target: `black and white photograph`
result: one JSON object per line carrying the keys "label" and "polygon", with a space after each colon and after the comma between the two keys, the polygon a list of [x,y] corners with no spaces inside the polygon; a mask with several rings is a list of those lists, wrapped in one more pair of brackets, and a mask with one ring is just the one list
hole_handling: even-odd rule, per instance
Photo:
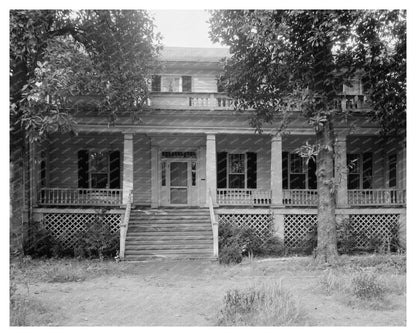
{"label": "black and white photograph", "polygon": [[129,9],[108,9],[119,5],[114,1],[102,9],[38,9],[8,8],[9,66],[9,114],[8,121],[9,167],[3,174],[9,178],[9,225],[8,240],[9,331],[21,326],[60,327],[76,326],[259,327],[407,327],[407,239],[406,230],[407,140],[407,10],[391,1],[389,9],[276,8],[152,9],[151,3],[131,3]]}

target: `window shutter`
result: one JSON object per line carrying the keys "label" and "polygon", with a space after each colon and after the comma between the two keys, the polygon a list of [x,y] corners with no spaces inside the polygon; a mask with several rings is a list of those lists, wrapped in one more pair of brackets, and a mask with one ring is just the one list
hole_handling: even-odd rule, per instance
{"label": "window shutter", "polygon": [[363,156],[363,189],[368,189],[372,188],[373,167],[372,153],[364,153]]}
{"label": "window shutter", "polygon": [[110,184],[109,182],[110,189],[119,189],[120,187],[120,151],[111,151],[109,156],[110,162],[110,175],[109,173],[110,179]]}
{"label": "window shutter", "polygon": [[288,189],[288,157],[289,153],[284,151],[283,153],[282,151],[282,183],[283,189]]}
{"label": "window shutter", "polygon": [[257,153],[253,152],[247,152],[247,188],[252,189],[256,189],[257,187]]}
{"label": "window shutter", "polygon": [[160,92],[161,90],[161,76],[159,75],[153,75],[152,78],[152,91],[156,92]]}
{"label": "window shutter", "polygon": [[182,76],[182,92],[192,92],[192,77],[190,76]]}
{"label": "window shutter", "polygon": [[82,150],[78,151],[78,188],[89,188],[89,154],[88,150]]}
{"label": "window shutter", "polygon": [[316,162],[311,157],[308,162],[308,188],[311,189],[317,189],[317,185],[316,168]]}
{"label": "window shutter", "polygon": [[225,152],[218,152],[217,155],[217,188],[227,188],[227,153]]}

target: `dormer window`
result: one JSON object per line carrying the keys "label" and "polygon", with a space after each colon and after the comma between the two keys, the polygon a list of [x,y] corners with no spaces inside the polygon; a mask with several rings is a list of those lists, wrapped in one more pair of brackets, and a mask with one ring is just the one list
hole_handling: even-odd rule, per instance
{"label": "dormer window", "polygon": [[362,84],[361,80],[358,78],[357,78],[349,80],[348,86],[347,84],[343,84],[343,94],[348,96],[349,95],[354,96],[359,95],[363,95],[363,91]]}

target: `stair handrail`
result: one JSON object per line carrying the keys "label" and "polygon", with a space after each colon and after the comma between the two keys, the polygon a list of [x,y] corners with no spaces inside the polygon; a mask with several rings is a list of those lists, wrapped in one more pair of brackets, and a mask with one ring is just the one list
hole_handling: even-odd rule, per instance
{"label": "stair handrail", "polygon": [[219,250],[218,243],[218,222],[216,219],[213,204],[211,189],[209,189],[208,198],[208,203],[210,215],[211,223],[213,234],[213,253],[215,258],[218,258],[218,248]]}
{"label": "stair handrail", "polygon": [[126,209],[124,215],[122,223],[120,225],[120,258],[122,261],[125,257],[125,245],[127,234],[128,226],[130,218],[131,209],[133,201],[133,195],[132,190],[130,190],[128,200],[126,205]]}

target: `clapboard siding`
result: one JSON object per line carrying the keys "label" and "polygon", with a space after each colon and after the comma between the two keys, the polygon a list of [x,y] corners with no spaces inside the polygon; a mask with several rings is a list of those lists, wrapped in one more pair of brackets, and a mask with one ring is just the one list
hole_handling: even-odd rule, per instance
{"label": "clapboard siding", "polygon": [[151,153],[150,138],[143,134],[135,134],[133,140],[133,155],[134,159],[133,166],[133,189],[134,189],[133,193],[134,203],[137,204],[143,204],[150,205],[151,199]]}
{"label": "clapboard siding", "polygon": [[[73,137],[65,135],[51,136],[48,155],[49,187],[64,188],[78,188],[78,151],[82,149],[92,151],[103,151],[107,150],[111,151],[118,150],[122,156],[123,150],[123,139],[122,135],[103,134],[97,134],[89,136],[84,135],[74,136]],[[122,183],[122,175],[121,179],[120,183]],[[120,168],[122,172],[122,166]]]}

